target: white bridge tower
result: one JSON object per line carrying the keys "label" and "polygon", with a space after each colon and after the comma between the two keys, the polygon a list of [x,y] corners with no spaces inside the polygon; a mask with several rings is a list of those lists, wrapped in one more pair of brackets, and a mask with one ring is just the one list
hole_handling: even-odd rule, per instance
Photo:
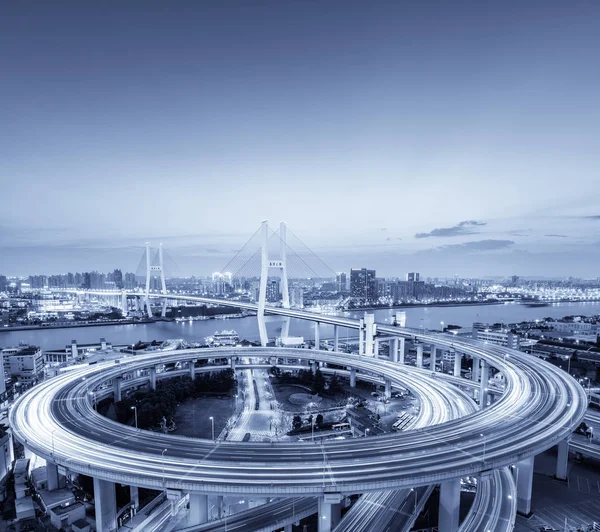
{"label": "white bridge tower", "polygon": [[[287,273],[286,245],[286,226],[285,222],[280,222],[280,259],[269,259],[269,251],[268,247],[269,237],[269,229],[267,221],[263,221],[261,229],[261,271],[259,293],[258,311],[257,316],[261,345],[266,346],[268,342],[268,338],[265,319],[266,293],[269,271],[276,270],[280,273],[281,277],[282,307],[288,309],[290,308],[288,281]],[[287,337],[289,329],[289,319],[286,319],[285,326],[285,332],[282,327],[282,336]]]}
{"label": "white bridge tower", "polygon": [[[152,317],[149,294],[150,292],[150,280],[152,276],[160,276],[161,282],[161,293],[166,296],[167,293],[164,272],[163,249],[161,242],[158,253],[159,263],[158,265],[152,265],[150,255],[150,245],[147,241],[146,246],[146,275],[145,298],[146,308],[148,317]],[[165,318],[166,314],[167,297],[162,298],[162,305],[161,316]]]}

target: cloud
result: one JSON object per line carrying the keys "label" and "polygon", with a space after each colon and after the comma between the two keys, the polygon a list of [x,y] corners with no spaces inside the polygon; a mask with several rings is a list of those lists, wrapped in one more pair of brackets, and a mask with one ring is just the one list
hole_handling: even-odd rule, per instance
{"label": "cloud", "polygon": [[468,221],[463,221],[453,227],[445,228],[437,228],[427,233],[419,233],[415,234],[415,238],[440,237],[451,237],[481,233],[472,229],[476,227],[486,226],[486,223],[473,220],[466,220]]}
{"label": "cloud", "polygon": [[578,218],[584,219],[593,220],[600,220],[600,215],[590,215],[586,216],[582,216]]}
{"label": "cloud", "polygon": [[543,236],[547,237],[564,238],[568,238],[568,236],[567,235],[559,234],[546,234]]}
{"label": "cloud", "polygon": [[532,231],[529,229],[518,229],[516,230],[512,230],[507,233],[508,234],[512,236],[529,236],[529,231]]}
{"label": "cloud", "polygon": [[472,241],[459,244],[447,245],[420,252],[421,253],[444,253],[451,254],[458,253],[462,254],[467,253],[476,253],[481,252],[494,251],[508,248],[515,244],[515,242],[511,240],[502,240],[486,239],[488,240]]}

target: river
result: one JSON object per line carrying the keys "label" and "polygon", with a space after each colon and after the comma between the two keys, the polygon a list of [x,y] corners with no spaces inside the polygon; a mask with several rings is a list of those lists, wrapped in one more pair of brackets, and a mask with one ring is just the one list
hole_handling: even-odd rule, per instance
{"label": "river", "polygon": [[[118,325],[56,329],[40,329],[21,331],[0,331],[0,347],[14,346],[22,342],[41,346],[44,350],[65,348],[74,338],[80,344],[95,344],[102,337],[115,344],[133,344],[140,340],[145,341],[181,338],[193,342],[203,341],[205,337],[224,329],[234,329],[243,338],[255,341],[260,337],[255,316],[245,318],[219,319],[189,322],[160,322],[132,325]],[[559,303],[544,307],[529,307],[515,303],[488,305],[429,307],[412,307],[404,309],[386,309],[373,311],[377,322],[390,323],[397,310],[405,310],[408,327],[432,329],[441,329],[441,322],[468,327],[475,321],[490,323],[500,322],[511,323],[541,319],[545,317],[559,318],[569,315],[593,315],[600,314],[600,301],[587,303]],[[313,324],[302,320],[292,320],[290,326],[290,335],[313,338]],[[269,337],[273,338],[279,335],[282,318],[275,316],[266,317]],[[321,339],[333,337],[333,327],[321,325]],[[359,318],[362,313],[355,311],[343,313],[350,317]],[[340,336],[342,340],[353,333],[343,328]]]}

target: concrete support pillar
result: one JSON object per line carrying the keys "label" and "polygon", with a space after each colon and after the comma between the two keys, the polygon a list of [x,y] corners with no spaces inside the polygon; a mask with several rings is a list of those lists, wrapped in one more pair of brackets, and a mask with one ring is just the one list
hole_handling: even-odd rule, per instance
{"label": "concrete support pillar", "polygon": [[122,309],[124,315],[127,315],[128,311],[127,298],[127,296],[125,292],[124,291],[121,295],[121,311]]}
{"label": "concrete support pillar", "polygon": [[431,371],[436,371],[436,365],[437,349],[435,345],[432,345],[430,351],[430,367]]}
{"label": "concrete support pillar", "polygon": [[319,322],[315,322],[314,327],[314,339],[315,349],[320,349],[320,333]]}
{"label": "concrete support pillar", "polygon": [[374,350],[375,346],[374,338],[376,331],[374,320],[374,314],[367,313],[365,312],[364,320],[365,326],[365,345],[364,352],[365,356],[372,357],[376,355]]}
{"label": "concrete support pillar", "polygon": [[355,368],[351,368],[350,373],[350,385],[352,388],[356,387],[356,370]]}
{"label": "concrete support pillar", "polygon": [[556,469],[556,478],[560,480],[567,480],[568,470],[568,462],[569,446],[570,438],[567,438],[558,444],[558,451]]}
{"label": "concrete support pillar", "polygon": [[315,373],[316,375],[316,372],[319,366],[318,363],[319,362],[313,361],[311,363],[311,370],[314,376]]}
{"label": "concrete support pillar", "polygon": [[399,339],[397,338],[391,338],[389,341],[389,357],[390,361],[398,363],[398,344]]}
{"label": "concrete support pillar", "polygon": [[331,532],[338,524],[341,518],[341,504],[342,498],[340,494],[326,494],[319,498],[318,509],[318,532]]}
{"label": "concrete support pillar", "polygon": [[292,524],[288,524],[284,526],[284,531],[282,532],[292,532],[293,530]]}
{"label": "concrete support pillar", "polygon": [[139,509],[139,490],[138,486],[130,486],[130,501],[136,511]]}
{"label": "concrete support pillar", "polygon": [[476,357],[473,357],[472,362],[472,378],[473,382],[479,382],[480,378],[480,359]]}
{"label": "concrete support pillar", "polygon": [[373,353],[375,358],[378,358],[379,356],[380,346],[380,342],[379,338],[375,338],[374,340],[373,347]]}
{"label": "concrete support pillar", "polygon": [[439,520],[438,525],[439,532],[455,532],[458,530],[460,513],[460,479],[453,479],[440,484]]}
{"label": "concrete support pillar", "polygon": [[220,495],[218,496],[217,497],[217,509],[219,518],[222,518],[224,515],[224,507],[225,509],[224,502],[224,496]]}
{"label": "concrete support pillar", "polygon": [[[473,357],[472,362],[472,374],[471,378],[474,383],[478,383],[480,379],[480,359],[476,357]],[[473,398],[477,400],[480,398],[480,390],[477,388],[473,388]]]}
{"label": "concrete support pillar", "polygon": [[455,351],[454,356],[454,370],[453,372],[455,377],[460,377],[461,375],[461,369],[462,355],[459,351]]}
{"label": "concrete support pillar", "polygon": [[364,346],[365,346],[364,341],[365,328],[364,319],[361,318],[360,321],[358,334],[359,356],[365,355],[365,351]]}
{"label": "concrete support pillar", "polygon": [[121,401],[122,399],[122,376],[118,376],[113,379],[114,397],[114,402],[116,403]]}
{"label": "concrete support pillar", "polygon": [[233,371],[234,370],[235,372],[236,366],[236,357],[234,356],[233,355],[230,359],[230,365]]}
{"label": "concrete support pillar", "polygon": [[391,382],[389,379],[385,379],[385,397],[388,399],[390,399],[392,390]]}
{"label": "concrete support pillar", "polygon": [[53,491],[59,489],[59,476],[58,469],[57,465],[51,462],[47,461],[46,466],[48,487],[48,491]]}
{"label": "concrete support pillar", "polygon": [[[195,378],[195,369],[196,359],[194,359],[189,362],[189,365],[190,377],[193,381]],[[233,357],[230,359],[233,360]]]}
{"label": "concrete support pillar", "polygon": [[115,484],[111,482],[102,480],[97,478],[93,478],[94,490],[95,509],[96,519],[96,530],[101,531],[110,531],[117,530],[116,515],[117,514],[116,499]]}
{"label": "concrete support pillar", "polygon": [[481,360],[481,378],[480,393],[479,400],[481,408],[487,408],[488,392],[489,370],[489,365],[485,360]]}
{"label": "concrete support pillar", "polygon": [[208,496],[194,493],[189,493],[189,509],[188,526],[196,526],[208,522]]}
{"label": "concrete support pillar", "polygon": [[149,377],[150,388],[153,390],[156,390],[156,369],[155,367],[151,367],[149,371],[150,372]]}
{"label": "concrete support pillar", "polygon": [[423,345],[419,344],[416,349],[417,353],[416,360],[416,367],[419,368],[423,368]]}
{"label": "concrete support pillar", "polygon": [[516,465],[517,469],[517,477],[516,481],[517,487],[517,510],[519,514],[527,516],[531,515],[531,502],[534,466],[534,457],[530,457],[520,462]]}
{"label": "concrete support pillar", "polygon": [[339,326],[335,325],[334,326],[334,339],[333,348],[334,352],[338,352],[339,350]]}
{"label": "concrete support pillar", "polygon": [[398,360],[399,364],[405,364],[405,345],[406,341],[405,338],[399,338]]}

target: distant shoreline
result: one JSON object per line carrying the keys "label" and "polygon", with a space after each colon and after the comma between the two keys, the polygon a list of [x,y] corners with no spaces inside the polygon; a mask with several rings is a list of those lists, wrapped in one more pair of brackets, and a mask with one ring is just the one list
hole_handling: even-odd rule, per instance
{"label": "distant shoreline", "polygon": [[351,309],[342,310],[339,312],[351,312],[367,310],[386,310],[406,308],[437,307],[466,306],[497,305],[504,304],[504,301],[500,301],[462,302],[455,301],[453,302],[419,303],[413,303],[415,304],[408,303],[395,305],[385,306],[356,307]]}
{"label": "distant shoreline", "polygon": [[386,310],[406,308],[447,307],[490,305],[502,305],[506,303],[514,303],[518,305],[527,306],[531,305],[543,307],[566,303],[600,303],[599,299],[587,299],[583,300],[567,299],[556,301],[519,300],[515,299],[506,301],[500,300],[474,302],[470,301],[466,302],[461,302],[457,301],[451,302],[421,303],[409,303],[387,306],[380,306],[358,307],[339,311],[342,312],[351,312],[367,310]]}
{"label": "distant shoreline", "polygon": [[170,319],[160,319],[148,318],[141,320],[115,320],[96,322],[75,322],[72,324],[54,324],[50,323],[46,325],[30,325],[18,326],[0,327],[0,332],[10,332],[31,330],[60,329],[64,329],[88,327],[110,326],[121,325],[132,325],[154,323],[160,321],[174,321]]}

